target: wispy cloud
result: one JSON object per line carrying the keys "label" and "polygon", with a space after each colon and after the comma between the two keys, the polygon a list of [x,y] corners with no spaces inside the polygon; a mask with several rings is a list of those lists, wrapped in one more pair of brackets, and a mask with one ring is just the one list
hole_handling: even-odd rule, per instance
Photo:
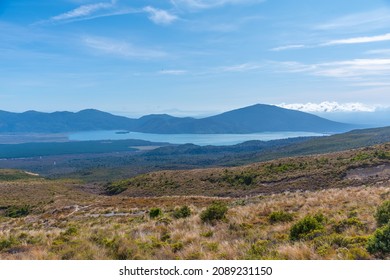
{"label": "wispy cloud", "polygon": [[390,55],[390,49],[375,49],[377,50],[372,50],[365,52],[368,54],[373,54],[378,55],[376,54],[385,55]]}
{"label": "wispy cloud", "polygon": [[390,87],[390,82],[384,82],[379,81],[375,82],[357,82],[353,84],[354,86],[365,87]]}
{"label": "wispy cloud", "polygon": [[189,71],[183,70],[172,69],[170,70],[162,70],[158,72],[158,74],[167,75],[182,75],[187,73]]}
{"label": "wispy cloud", "polygon": [[269,50],[274,51],[281,51],[293,49],[298,49],[305,48],[305,45],[300,44],[296,44],[294,45],[287,45],[276,47]]}
{"label": "wispy cloud", "polygon": [[288,104],[284,103],[276,105],[283,108],[297,110],[307,112],[364,112],[374,112],[377,107],[357,102],[351,103],[342,103],[325,101],[320,103],[298,103]]}
{"label": "wispy cloud", "polygon": [[208,9],[222,6],[227,5],[231,5],[248,4],[265,2],[267,0],[171,0],[170,2],[175,6],[180,9],[186,9],[195,10]]}
{"label": "wispy cloud", "polygon": [[173,22],[179,18],[177,16],[172,14],[167,11],[159,9],[154,8],[150,6],[148,6],[143,9],[143,10],[149,14],[149,19],[155,23],[158,24],[167,25]]}
{"label": "wispy cloud", "polygon": [[357,13],[348,15],[334,19],[325,23],[320,24],[314,27],[314,29],[323,30],[348,30],[350,33],[352,29],[360,32],[363,30],[371,30],[381,28],[387,28],[390,23],[390,9],[385,7],[383,8],[369,11],[361,13]]}
{"label": "wispy cloud", "polygon": [[317,70],[314,71],[315,74],[324,76],[340,78],[351,77],[381,76],[390,75],[390,59],[353,59],[355,60],[341,61],[328,63],[318,64],[316,66]]}
{"label": "wispy cloud", "polygon": [[306,72],[314,75],[321,76],[337,78],[348,78],[378,76],[376,77],[390,76],[390,59],[353,59],[355,60],[337,61],[325,63],[311,64],[307,64],[296,62],[287,62],[277,63],[280,68],[286,71],[294,73],[301,72]]}
{"label": "wispy cloud", "polygon": [[143,8],[136,8],[130,7],[124,3],[121,3],[117,0],[113,0],[109,2],[102,2],[82,5],[74,9],[58,15],[54,16],[47,20],[43,20],[36,23],[34,25],[47,24],[68,23],[78,21],[82,21],[105,17],[139,13],[146,13],[151,21],[156,24],[163,25],[167,25],[173,22],[179,18],[177,16],[165,10],[155,8],[151,6],[147,6]]}
{"label": "wispy cloud", "polygon": [[326,46],[338,45],[347,44],[354,44],[369,43],[376,42],[389,41],[390,39],[390,33],[385,34],[373,36],[357,37],[344,39],[334,40],[329,41],[321,45]]}
{"label": "wispy cloud", "polygon": [[102,2],[82,5],[74,9],[52,17],[46,20],[42,20],[35,23],[33,25],[51,24],[68,23],[77,21],[81,21],[90,20],[98,18],[129,14],[136,13],[141,13],[142,10],[132,8],[127,6],[119,5],[117,0],[113,0],[108,2]]}
{"label": "wispy cloud", "polygon": [[223,72],[246,72],[254,70],[261,68],[261,65],[254,63],[245,63],[241,64],[229,66],[226,66],[218,68],[218,71]]}
{"label": "wispy cloud", "polygon": [[77,8],[62,14],[55,16],[50,19],[53,21],[58,21],[69,20],[75,18],[85,17],[97,12],[101,10],[106,10],[114,7],[114,2],[110,2],[112,3],[100,3],[85,5],[83,5]]}
{"label": "wispy cloud", "polygon": [[273,67],[277,69],[277,71],[288,72],[292,73],[309,72],[309,73],[313,72],[318,69],[318,64],[305,64],[300,62],[294,61],[284,61],[282,62],[271,62],[269,63],[271,67]]}
{"label": "wispy cloud", "polygon": [[98,52],[117,56],[130,59],[153,59],[165,57],[167,56],[167,53],[162,51],[147,48],[143,48],[137,47],[127,42],[111,40],[106,38],[98,37],[84,37],[82,40],[85,46]]}
{"label": "wispy cloud", "polygon": [[252,16],[238,17],[233,19],[231,18],[227,19],[224,17],[220,17],[216,16],[212,18],[193,20],[184,20],[183,22],[186,26],[187,29],[192,31],[199,32],[210,32],[227,33],[242,30],[243,27],[247,25],[253,24],[258,21],[264,19],[264,17],[257,15]]}
{"label": "wispy cloud", "polygon": [[[294,49],[311,48],[323,47],[341,45],[363,44],[379,42],[388,41],[390,41],[390,33],[386,33],[386,34],[370,36],[354,37],[350,38],[330,40],[326,42],[323,43],[310,45],[296,44],[281,46],[270,49],[270,51],[282,51]],[[382,53],[389,50],[387,50],[383,51],[382,49]],[[379,51],[376,53],[378,54],[381,52]],[[375,51],[371,52],[375,54]]]}

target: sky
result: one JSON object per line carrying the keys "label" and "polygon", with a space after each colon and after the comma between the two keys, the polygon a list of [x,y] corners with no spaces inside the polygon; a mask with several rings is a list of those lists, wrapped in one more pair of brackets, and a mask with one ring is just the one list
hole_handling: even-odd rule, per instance
{"label": "sky", "polygon": [[0,110],[18,112],[33,110],[48,112],[59,111],[76,111],[91,108],[129,116],[138,116],[151,113],[167,113],[178,116],[188,115],[201,116],[259,103],[270,104],[311,112],[371,112],[390,108],[390,0],[326,0],[149,0],[22,0],[14,1],[0,0]]}

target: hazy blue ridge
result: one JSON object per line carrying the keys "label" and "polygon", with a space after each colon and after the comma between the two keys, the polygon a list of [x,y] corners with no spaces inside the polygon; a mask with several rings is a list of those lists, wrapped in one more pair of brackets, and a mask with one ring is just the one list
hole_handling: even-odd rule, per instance
{"label": "hazy blue ridge", "polygon": [[102,130],[124,130],[147,133],[172,134],[205,134],[210,133],[227,134],[234,133],[239,134],[246,133],[288,131],[299,131],[329,133],[344,132],[357,127],[353,125],[332,121],[307,113],[282,108],[275,106],[259,104],[230,111],[214,116],[198,119],[188,117],[180,118],[164,114],[160,115],[149,115],[136,119],[118,116],[92,109],[84,110],[76,113],[66,112],[43,113],[34,111],[29,111],[22,113],[12,113],[0,110],[0,132],[25,132],[48,133]]}

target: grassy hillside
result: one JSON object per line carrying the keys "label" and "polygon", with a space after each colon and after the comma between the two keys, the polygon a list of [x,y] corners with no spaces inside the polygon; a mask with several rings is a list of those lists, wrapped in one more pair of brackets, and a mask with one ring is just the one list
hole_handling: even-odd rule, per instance
{"label": "grassy hillside", "polygon": [[[349,173],[359,168],[365,168],[383,166],[390,169],[390,144],[380,145],[342,152],[314,156],[285,158],[262,163],[258,163],[244,166],[228,168],[218,168],[187,170],[159,171],[141,175],[125,180],[114,182],[106,186],[107,192],[111,194],[121,193],[128,196],[192,195],[205,195],[209,196],[234,197],[292,191],[316,190],[320,189],[359,185],[363,183],[371,183],[381,177],[382,173],[378,171],[371,176],[367,176],[358,180],[351,177]],[[383,176],[387,176],[387,171],[384,171]]]}
{"label": "grassy hillside", "polygon": [[[122,194],[109,196],[98,194],[98,185],[84,183],[76,180],[49,180],[21,171],[1,170],[0,186],[0,259],[390,259],[390,252],[382,250],[389,226],[378,224],[378,209],[390,199],[390,143],[344,152],[306,157],[288,158],[231,168],[220,168],[185,171],[156,172],[108,185],[108,190],[117,188]],[[385,219],[390,212],[382,206]]]}
{"label": "grassy hillside", "polygon": [[[172,197],[150,198],[105,197],[83,194],[76,190],[69,188],[69,182],[46,182],[39,186],[56,193],[49,199],[42,194],[34,193],[45,198],[40,202],[30,196],[22,203],[30,203],[27,211],[18,216],[10,216],[5,209],[0,212],[0,259],[366,259],[389,258],[389,255],[378,255],[367,250],[377,228],[374,216],[376,209],[386,200],[390,199],[390,185],[334,189],[311,192],[286,193],[238,199],[222,199],[199,197]],[[308,218],[314,217],[320,221],[317,229],[312,230],[297,238],[292,235],[293,229]],[[203,217],[210,217],[210,211],[213,201],[224,203],[227,211],[221,219],[208,220]],[[184,205],[190,207],[189,216],[179,217]],[[24,186],[24,191],[30,191],[38,186],[29,184]],[[20,213],[22,209],[20,205],[14,212]],[[151,217],[151,213],[158,213],[157,217]],[[0,188],[3,192],[4,185],[0,183]]]}
{"label": "grassy hillside", "polygon": [[9,181],[22,180],[27,179],[38,178],[38,175],[36,174],[20,170],[6,169],[0,169],[0,182],[5,181]]}

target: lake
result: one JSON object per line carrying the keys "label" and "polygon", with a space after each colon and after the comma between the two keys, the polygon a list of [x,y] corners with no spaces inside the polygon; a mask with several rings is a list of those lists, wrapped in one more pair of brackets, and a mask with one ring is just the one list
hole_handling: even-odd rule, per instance
{"label": "lake", "polygon": [[134,132],[130,132],[126,133],[121,131],[90,131],[88,132],[82,132],[72,133],[68,135],[69,140],[76,141],[101,140],[115,140],[136,139],[154,142],[166,142],[174,144],[183,144],[190,143],[203,146],[208,145],[232,145],[251,140],[260,140],[264,141],[307,136],[325,136],[326,134],[307,132],[267,132],[248,134],[157,134]]}

